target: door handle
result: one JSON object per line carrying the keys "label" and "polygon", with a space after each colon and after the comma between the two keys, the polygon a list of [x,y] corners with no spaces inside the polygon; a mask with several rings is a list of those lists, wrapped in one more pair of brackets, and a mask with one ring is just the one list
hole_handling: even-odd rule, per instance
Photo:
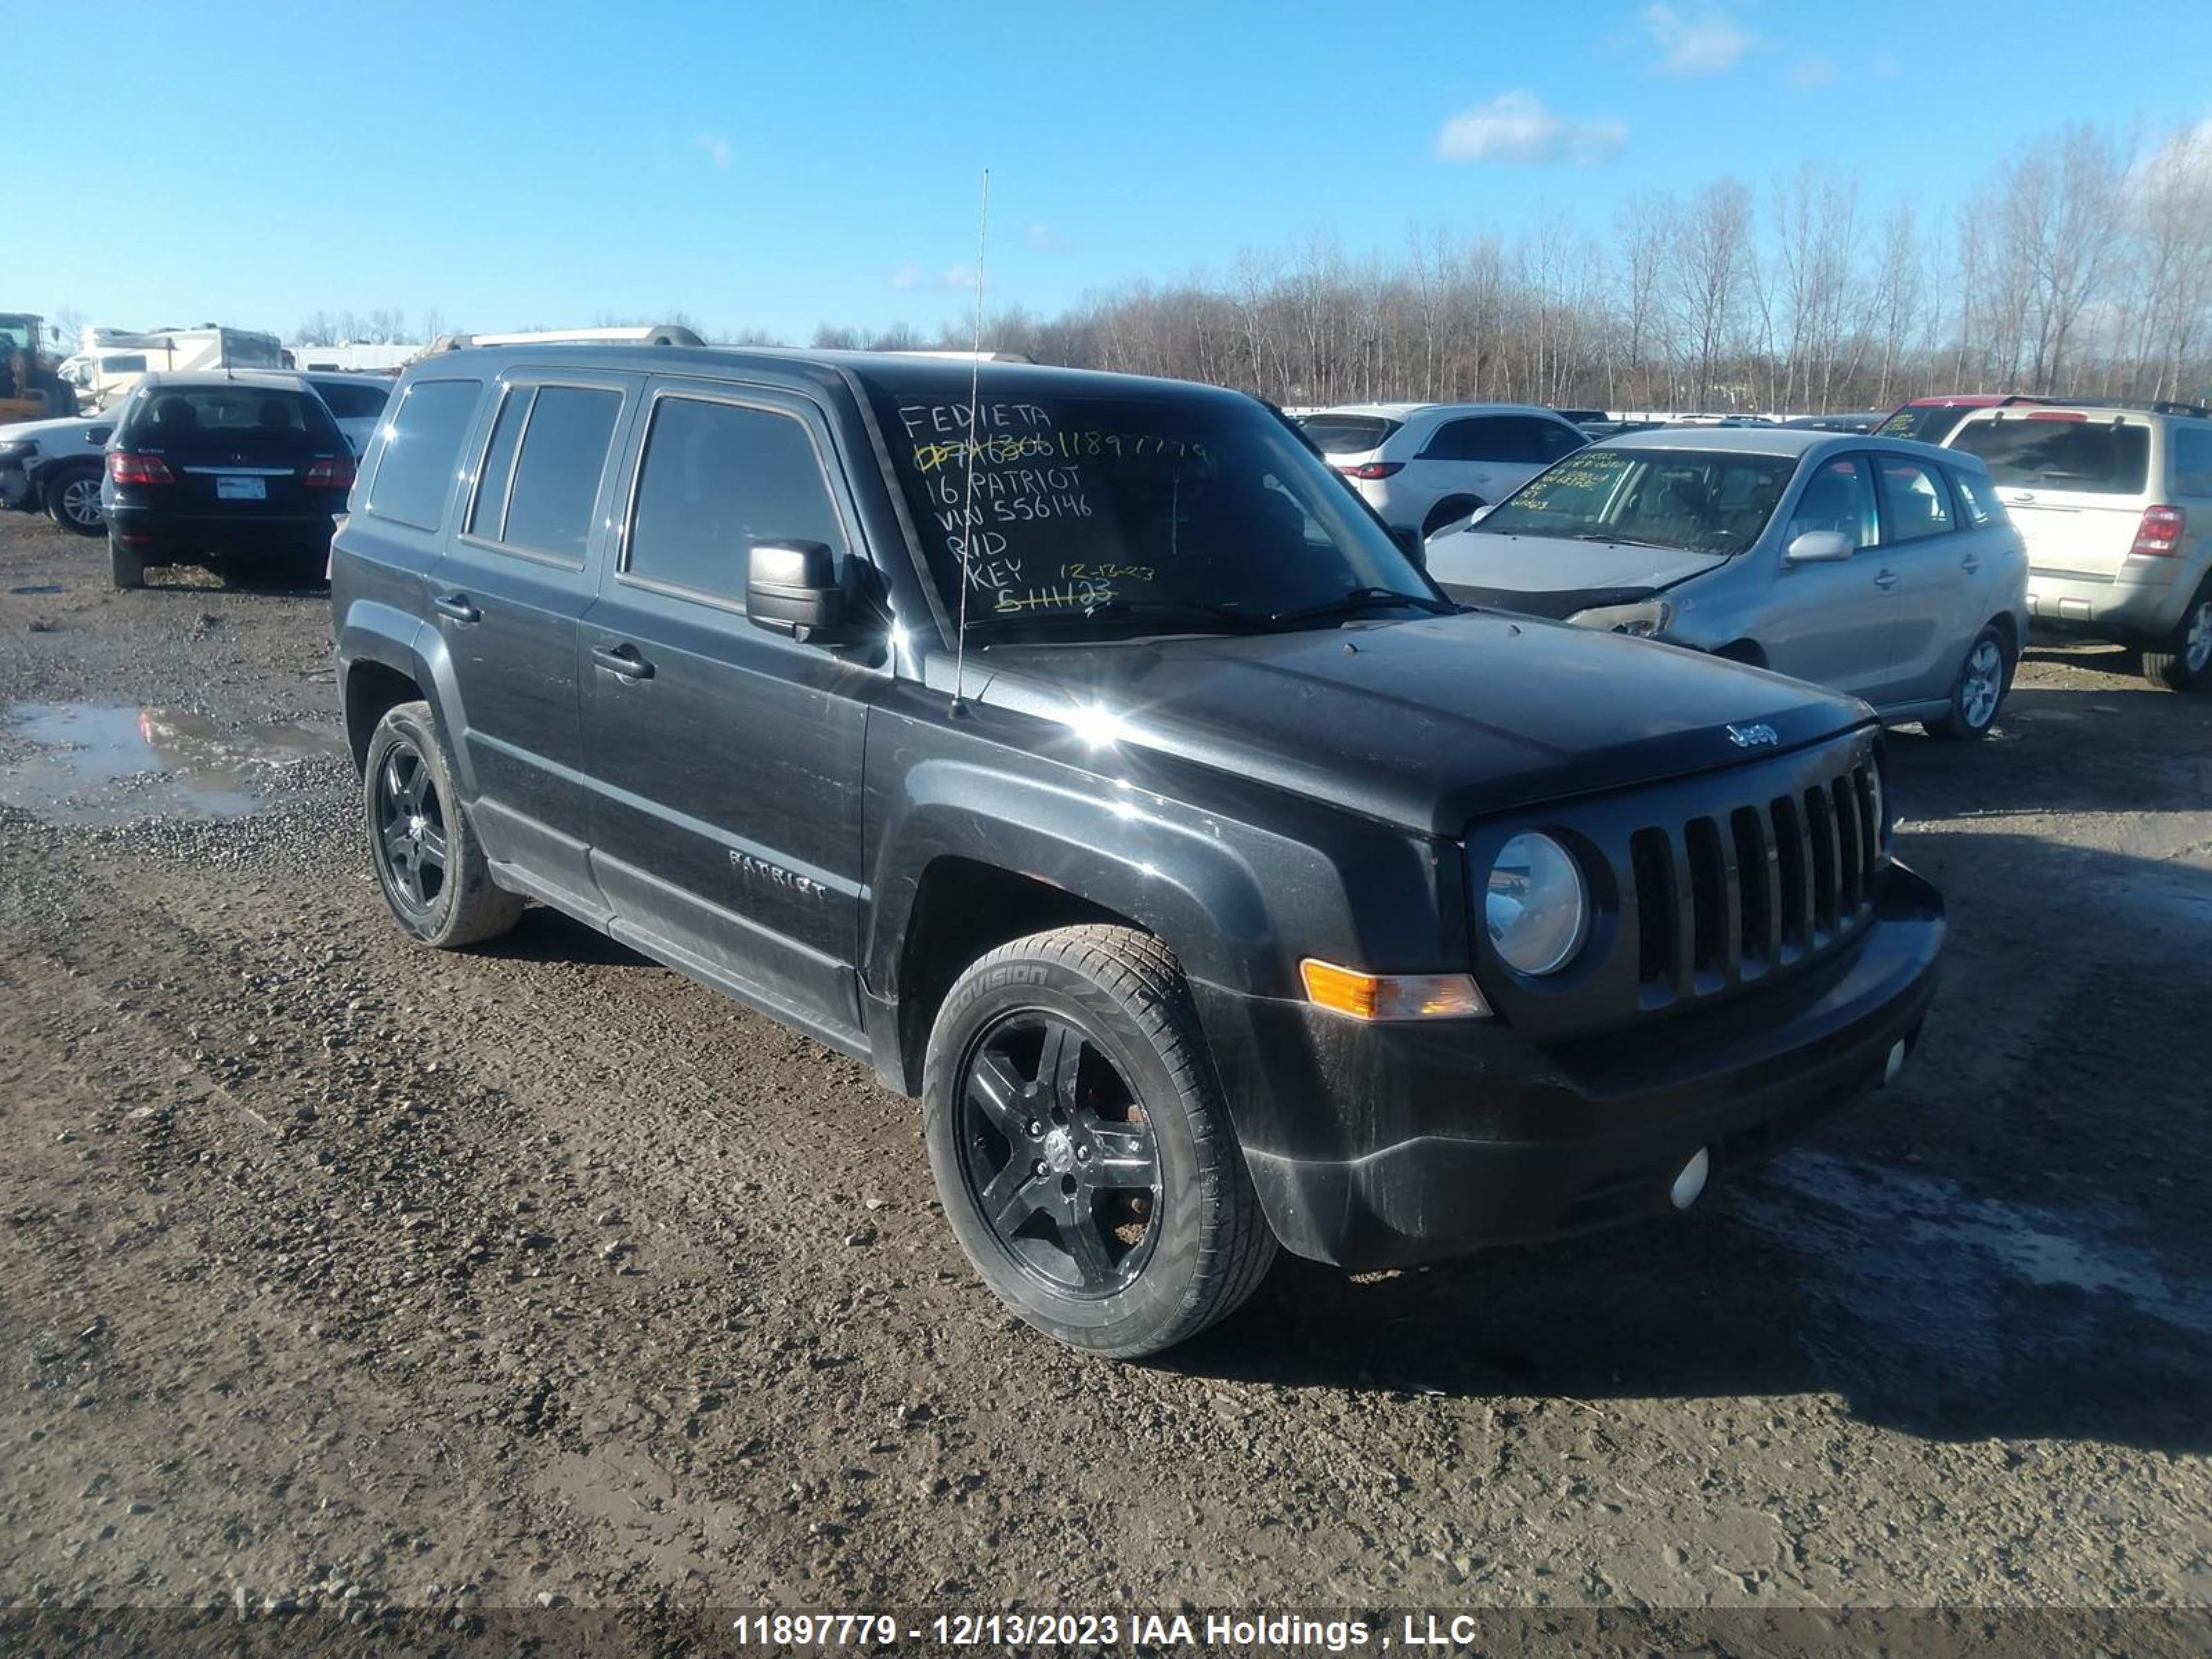
{"label": "door handle", "polygon": [[481,620],[482,611],[463,593],[457,592],[433,597],[433,607],[441,615],[463,624],[474,624]]}
{"label": "door handle", "polygon": [[634,682],[650,678],[653,672],[653,665],[638,654],[635,647],[626,643],[618,647],[594,646],[591,653],[596,666],[626,681]]}
{"label": "door handle", "polygon": [[1976,556],[1970,554],[1961,561],[1962,568],[1968,574],[1977,574],[1981,567],[1981,561]]}
{"label": "door handle", "polygon": [[1875,586],[1886,591],[1895,586],[1899,580],[1897,574],[1885,568],[1873,579]]}

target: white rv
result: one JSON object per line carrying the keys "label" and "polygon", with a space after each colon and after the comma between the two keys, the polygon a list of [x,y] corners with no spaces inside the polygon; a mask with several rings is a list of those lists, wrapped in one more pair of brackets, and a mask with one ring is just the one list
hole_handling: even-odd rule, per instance
{"label": "white rv", "polygon": [[62,380],[75,390],[81,410],[91,413],[115,403],[146,373],[233,368],[280,368],[287,366],[282,343],[275,334],[214,325],[137,332],[93,327],[85,331],[79,352],[64,361],[58,371]]}

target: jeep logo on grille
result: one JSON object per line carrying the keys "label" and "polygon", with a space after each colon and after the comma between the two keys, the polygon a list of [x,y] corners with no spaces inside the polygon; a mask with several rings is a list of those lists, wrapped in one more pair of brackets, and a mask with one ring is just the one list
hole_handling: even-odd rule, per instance
{"label": "jeep logo on grille", "polygon": [[1778,732],[1771,725],[1764,722],[1741,726],[1729,725],[1726,729],[1729,740],[1739,748],[1749,748],[1779,745]]}

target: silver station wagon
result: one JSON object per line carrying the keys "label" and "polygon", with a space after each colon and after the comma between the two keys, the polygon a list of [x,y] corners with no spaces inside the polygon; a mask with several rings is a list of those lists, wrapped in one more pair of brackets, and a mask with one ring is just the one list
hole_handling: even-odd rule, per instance
{"label": "silver station wagon", "polygon": [[1970,455],[1906,441],[1799,428],[1668,429],[1624,435],[1566,457],[1497,506],[1441,530],[1426,542],[1430,574],[1461,602],[1649,637],[1754,664],[1861,696],[1891,722],[1919,721],[1938,736],[1979,738],[1996,720],[2027,631],[2027,557],[1985,468]]}

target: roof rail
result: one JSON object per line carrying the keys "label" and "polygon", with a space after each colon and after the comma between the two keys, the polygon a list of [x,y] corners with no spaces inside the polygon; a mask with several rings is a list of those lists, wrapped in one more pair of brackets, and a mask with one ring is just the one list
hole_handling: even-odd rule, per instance
{"label": "roof rail", "polygon": [[467,348],[527,344],[578,343],[619,343],[698,347],[708,343],[693,329],[678,325],[599,327],[498,333],[457,333],[440,336],[427,349],[425,355]]}
{"label": "roof rail", "polygon": [[2052,398],[2034,399],[2040,403],[2073,408],[2106,409],[2124,411],[2204,417],[2212,417],[2212,409],[2203,404],[2182,401],[2107,397]]}

